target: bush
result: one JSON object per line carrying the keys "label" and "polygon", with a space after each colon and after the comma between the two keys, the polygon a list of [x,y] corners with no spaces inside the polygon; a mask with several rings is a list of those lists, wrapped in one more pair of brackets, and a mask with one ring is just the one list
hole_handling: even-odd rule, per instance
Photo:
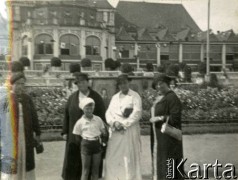
{"label": "bush", "polygon": [[65,105],[67,101],[65,92],[62,89],[58,88],[53,88],[49,89],[45,88],[34,88],[32,87],[28,89],[29,94],[32,98],[36,109],[39,120],[39,124],[42,126],[49,126],[62,125],[62,121],[64,117],[64,111]]}
{"label": "bush", "polygon": [[121,71],[122,73],[126,73],[130,75],[133,75],[133,70],[132,66],[128,63],[126,63],[121,66]]}
{"label": "bush", "polygon": [[186,65],[184,68],[184,70],[185,82],[191,82],[192,81],[191,77],[192,79],[192,70],[190,66]]}
{"label": "bush", "polygon": [[170,76],[178,77],[179,69],[179,65],[177,64],[170,64],[166,69],[166,74]]}
{"label": "bush", "polygon": [[24,67],[29,67],[30,66],[30,62],[29,58],[25,57],[21,57],[19,61],[21,62]]}
{"label": "bush", "polygon": [[209,86],[215,88],[219,88],[220,90],[221,87],[218,81],[217,75],[215,74],[211,74],[210,77],[210,81],[208,85]]}
{"label": "bush", "polygon": [[105,61],[105,68],[110,70],[114,70],[118,67],[116,67],[116,62],[111,58],[107,58]]}
{"label": "bush", "polygon": [[154,67],[152,63],[147,63],[146,66],[146,70],[149,72],[153,72],[154,71]]}
{"label": "bush", "polygon": [[162,73],[166,73],[166,71],[171,64],[171,62],[167,62],[162,64],[157,68],[158,73],[159,72]]}
{"label": "bush", "polygon": [[81,66],[84,67],[91,67],[92,66],[91,59],[87,58],[83,58],[81,61]]}
{"label": "bush", "polygon": [[19,61],[12,61],[11,66],[11,71],[14,72],[23,72],[24,71],[24,67],[22,63]]}
{"label": "bush", "polygon": [[70,73],[79,72],[81,72],[81,68],[80,64],[76,63],[71,63],[69,67],[69,69]]}
{"label": "bush", "polygon": [[121,62],[118,60],[116,60],[115,63],[115,69],[117,69],[121,67]]}
{"label": "bush", "polygon": [[206,69],[206,62],[200,62],[202,63],[198,64],[198,72],[202,75],[204,76],[207,72]]}
{"label": "bush", "polygon": [[51,60],[51,66],[54,67],[61,67],[62,61],[61,63],[61,59],[57,57],[53,57]]}

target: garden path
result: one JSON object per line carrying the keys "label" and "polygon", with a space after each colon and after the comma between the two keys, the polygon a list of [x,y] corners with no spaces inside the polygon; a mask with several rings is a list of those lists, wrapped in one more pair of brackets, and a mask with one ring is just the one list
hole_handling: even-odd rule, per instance
{"label": "garden path", "polygon": [[[209,163],[214,164],[215,160],[218,159],[220,163],[233,163],[238,168],[238,134],[206,134],[202,135],[183,135],[184,149],[184,157],[188,159],[184,169],[188,170],[188,166],[192,163],[196,163],[200,164],[205,163]],[[37,180],[61,180],[60,176],[63,162],[64,150],[65,141],[56,141],[54,142],[45,142],[44,144],[45,150],[44,154],[36,155],[36,164],[37,168],[36,170]],[[144,180],[148,180],[151,175],[151,161],[149,136],[142,136],[142,171]]]}

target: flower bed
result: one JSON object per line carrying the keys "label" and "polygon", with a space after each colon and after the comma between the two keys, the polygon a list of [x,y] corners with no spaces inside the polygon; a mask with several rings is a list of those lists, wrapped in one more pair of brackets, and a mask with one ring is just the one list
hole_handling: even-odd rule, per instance
{"label": "flower bed", "polygon": [[[220,90],[213,88],[205,88],[207,89],[196,88],[188,90],[181,88],[174,90],[179,97],[182,103],[183,107],[183,115],[182,119],[183,123],[203,123],[216,122],[214,123],[237,122],[238,124],[238,90],[233,88],[229,88]],[[29,93],[32,97],[35,104],[39,119],[41,127],[52,128],[58,126],[62,126],[62,122],[64,117],[64,108],[67,101],[66,94],[63,89],[59,88],[37,88],[31,87],[29,89]],[[148,127],[150,116],[150,109],[153,102],[157,94],[153,89],[146,89],[142,94],[143,110],[141,124],[142,129]]]}
{"label": "flower bed", "polygon": [[33,99],[38,116],[41,128],[42,127],[53,128],[53,126],[61,126],[64,116],[64,108],[67,101],[65,93],[61,88],[38,88],[30,87],[28,91],[30,95]]}
{"label": "flower bed", "polygon": [[[195,89],[186,90],[181,88],[174,90],[179,97],[182,103],[183,109],[182,117],[182,121],[186,123],[201,122],[207,122],[205,123],[212,122],[238,122],[238,89],[230,88],[219,90],[217,88]],[[142,93],[144,114],[142,120],[144,121],[148,121],[148,113],[156,94],[155,90],[149,89]]]}

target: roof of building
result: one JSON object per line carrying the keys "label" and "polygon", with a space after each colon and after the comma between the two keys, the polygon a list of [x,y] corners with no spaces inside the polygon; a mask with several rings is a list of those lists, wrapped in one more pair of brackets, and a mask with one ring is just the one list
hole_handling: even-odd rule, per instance
{"label": "roof of building", "polygon": [[221,41],[228,41],[232,42],[236,41],[237,42],[238,41],[238,37],[231,28],[230,30],[229,30],[222,32],[218,32],[217,34],[217,38]]}
{"label": "roof of building", "polygon": [[114,7],[106,0],[73,0],[75,1],[70,0],[66,0],[62,1],[56,0],[45,1],[39,0],[23,0],[25,1],[19,0],[13,0],[10,2],[15,3],[25,3],[30,4],[28,3],[35,4],[61,4],[74,5],[87,6],[94,7],[100,9],[114,9]]}
{"label": "roof of building", "polygon": [[[153,28],[157,25],[162,25],[168,28],[171,33],[175,33],[179,31],[184,27],[190,27],[194,32],[198,32],[201,31],[197,24],[195,22],[186,10],[183,5],[179,4],[166,4],[158,3],[138,2],[134,2],[120,1],[117,6],[116,9],[117,13],[129,22],[139,27],[144,28],[149,28],[147,29]],[[117,17],[115,23],[116,27],[120,26],[121,23],[117,23]]]}
{"label": "roof of building", "polygon": [[114,7],[106,0],[88,0],[90,4],[90,5],[94,5],[96,8],[103,9],[114,9]]}
{"label": "roof of building", "polygon": [[117,34],[116,33],[117,40],[126,41],[133,41],[134,40],[130,34],[128,33],[127,32],[123,26],[122,26]]}

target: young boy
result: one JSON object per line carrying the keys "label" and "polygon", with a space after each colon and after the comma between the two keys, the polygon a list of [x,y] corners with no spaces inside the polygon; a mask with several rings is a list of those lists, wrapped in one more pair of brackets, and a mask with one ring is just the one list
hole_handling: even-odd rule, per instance
{"label": "young boy", "polygon": [[93,115],[95,104],[94,100],[90,98],[84,98],[79,102],[79,107],[83,110],[84,114],[76,123],[73,130],[73,134],[78,135],[81,137],[81,149],[82,169],[82,173],[81,180],[88,180],[89,173],[90,171],[90,167],[92,168],[91,172],[92,176],[91,179],[94,180],[98,180],[99,172],[99,168],[101,160],[101,149],[100,138],[101,134],[106,136],[106,129],[102,120],[100,117]]}

